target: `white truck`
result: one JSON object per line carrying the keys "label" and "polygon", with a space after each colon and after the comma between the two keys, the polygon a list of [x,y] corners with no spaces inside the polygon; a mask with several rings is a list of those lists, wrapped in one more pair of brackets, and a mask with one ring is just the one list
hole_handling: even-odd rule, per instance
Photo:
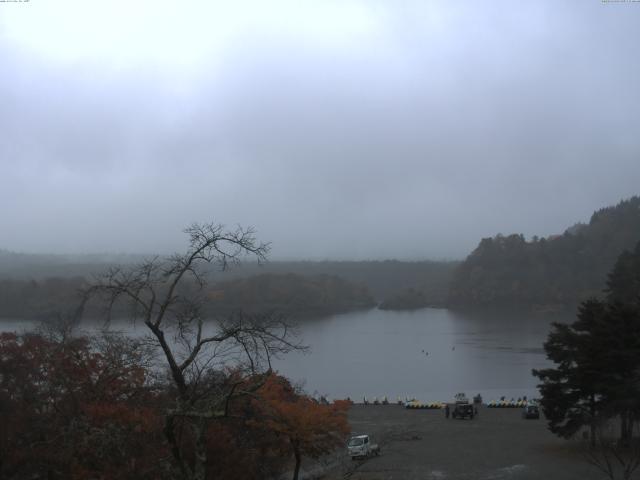
{"label": "white truck", "polygon": [[360,457],[368,457],[374,455],[380,455],[380,449],[378,445],[371,442],[369,435],[359,435],[351,437],[347,446],[349,456],[351,456],[353,460]]}

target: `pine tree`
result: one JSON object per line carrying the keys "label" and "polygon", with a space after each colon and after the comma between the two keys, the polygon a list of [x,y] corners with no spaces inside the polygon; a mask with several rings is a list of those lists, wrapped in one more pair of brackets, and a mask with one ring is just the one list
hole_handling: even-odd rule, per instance
{"label": "pine tree", "polygon": [[551,431],[563,437],[570,437],[585,425],[590,427],[592,445],[595,441],[595,430],[599,421],[617,417],[621,423],[621,441],[626,444],[630,441],[634,423],[640,419],[640,300],[640,243],[633,252],[623,252],[609,276],[606,301],[591,299],[581,304],[576,321],[569,325],[555,323],[544,346],[548,358],[555,363],[555,367],[532,371],[542,382],[539,386],[542,397],[541,403]]}

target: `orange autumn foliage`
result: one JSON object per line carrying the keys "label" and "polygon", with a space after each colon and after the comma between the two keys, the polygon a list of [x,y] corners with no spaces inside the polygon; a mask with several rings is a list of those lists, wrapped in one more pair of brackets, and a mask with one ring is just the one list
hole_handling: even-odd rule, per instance
{"label": "orange autumn foliage", "polygon": [[[18,335],[0,333],[0,478],[11,480],[34,478],[77,480],[138,480],[163,480],[171,477],[171,456],[163,430],[165,414],[175,393],[165,384],[149,380],[151,373],[130,339],[113,339],[101,344],[95,338],[75,337],[61,341],[33,334]],[[240,397],[231,402],[228,415],[208,422],[206,479],[236,479],[281,478],[283,472],[292,467],[291,457],[295,459],[295,476],[298,472],[303,457],[319,457],[342,445],[349,429],[346,417],[347,402],[323,405],[295,390],[286,379],[275,374],[245,376],[228,372],[213,378],[218,386],[225,381],[232,383],[245,382],[237,388],[250,390],[250,385],[261,386],[253,395]],[[194,455],[193,438],[189,424],[180,420],[178,424],[179,444],[188,460]]]}
{"label": "orange autumn foliage", "polygon": [[298,393],[286,378],[272,374],[266,380],[259,392],[259,399],[253,400],[253,406],[259,414],[253,422],[285,439],[289,445],[289,449],[295,460],[294,479],[298,476],[302,457],[318,458],[331,452],[342,445],[351,431],[347,419],[347,411],[350,404],[346,401],[337,401],[331,404],[321,404],[305,394]]}

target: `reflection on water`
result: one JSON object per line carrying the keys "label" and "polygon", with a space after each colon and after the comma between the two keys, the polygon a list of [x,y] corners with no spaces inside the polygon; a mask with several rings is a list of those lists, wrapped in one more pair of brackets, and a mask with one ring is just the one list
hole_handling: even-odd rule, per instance
{"label": "reflection on water", "polygon": [[[448,400],[455,392],[463,391],[470,395],[481,393],[486,401],[500,397],[538,396],[530,369],[548,366],[542,347],[552,321],[573,321],[571,316],[530,315],[500,312],[457,312],[441,309],[425,309],[412,312],[396,312],[373,309],[302,322],[299,327],[303,342],[311,347],[308,354],[291,354],[274,363],[280,372],[297,382],[304,382],[308,391],[315,391],[333,398],[349,397],[360,402],[363,396],[369,398],[387,396],[391,402],[398,397],[415,397],[425,401]],[[133,327],[125,322],[116,322],[112,328],[140,335],[145,333],[143,326]],[[26,325],[22,322],[0,320],[0,330],[19,330]],[[82,326],[89,330],[99,328],[98,323]]]}
{"label": "reflection on water", "polygon": [[356,400],[386,396],[392,401],[399,397],[415,397],[425,401],[448,400],[455,392],[463,391],[470,395],[481,393],[486,400],[501,397],[538,396],[535,388],[536,380],[531,374],[531,369],[548,366],[542,345],[548,333],[550,321],[571,321],[571,316],[556,317],[499,312],[463,313],[440,309],[427,309],[411,312],[393,312],[374,309],[366,312],[358,312],[305,322],[301,327],[304,341],[311,346],[311,353],[306,355],[290,355],[277,363],[280,371],[295,380],[306,380],[307,390],[320,392],[334,398],[348,396]]}

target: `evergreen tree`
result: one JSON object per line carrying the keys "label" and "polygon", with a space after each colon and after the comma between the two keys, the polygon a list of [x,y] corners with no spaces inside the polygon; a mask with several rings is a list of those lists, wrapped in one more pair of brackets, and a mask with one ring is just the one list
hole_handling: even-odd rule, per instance
{"label": "evergreen tree", "polygon": [[547,341],[544,345],[548,358],[556,364],[555,368],[533,370],[533,374],[543,382],[539,386],[542,397],[541,405],[548,422],[549,429],[557,435],[568,438],[575,434],[582,427],[589,426],[592,432],[591,439],[595,439],[596,422],[603,407],[601,382],[607,368],[601,364],[600,359],[606,346],[601,343],[597,333],[602,330],[605,310],[605,305],[597,300],[589,300],[580,307],[577,321],[570,325],[555,323]]}
{"label": "evergreen tree", "polygon": [[640,241],[633,252],[625,251],[620,255],[608,277],[607,286],[607,300],[611,303],[620,303],[629,304],[640,303]]}
{"label": "evergreen tree", "polygon": [[553,368],[534,370],[533,374],[543,382],[538,386],[543,397],[541,403],[551,431],[563,437],[569,437],[585,426],[590,426],[592,445],[595,440],[596,423],[601,420],[618,417],[621,423],[621,441],[626,444],[631,438],[634,424],[640,417],[640,305],[637,286],[640,278],[640,244],[633,252],[626,252],[621,255],[609,277],[607,301],[591,299],[581,304],[576,321],[569,325],[555,323],[544,346],[548,358],[556,364]]}

